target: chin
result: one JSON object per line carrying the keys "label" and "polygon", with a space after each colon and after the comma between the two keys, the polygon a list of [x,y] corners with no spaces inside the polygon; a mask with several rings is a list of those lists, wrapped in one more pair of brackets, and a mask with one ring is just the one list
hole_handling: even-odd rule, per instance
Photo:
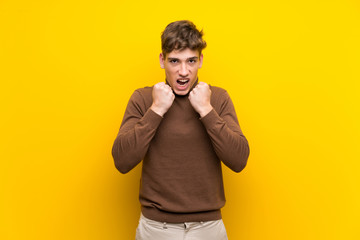
{"label": "chin", "polygon": [[189,90],[184,90],[186,91],[174,91],[175,94],[179,96],[184,96],[188,94],[189,92]]}

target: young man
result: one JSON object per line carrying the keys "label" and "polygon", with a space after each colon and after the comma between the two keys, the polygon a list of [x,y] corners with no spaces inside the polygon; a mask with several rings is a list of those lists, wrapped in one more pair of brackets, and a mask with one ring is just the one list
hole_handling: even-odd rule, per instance
{"label": "young man", "polygon": [[202,37],[202,32],[198,31],[193,23],[189,21],[178,21],[169,24],[162,34],[162,52],[160,56],[160,66],[165,70],[166,82],[160,82],[151,87],[137,89],[130,98],[120,129],[113,146],[112,152],[116,168],[122,173],[128,172],[143,160],[142,173],[139,198],[142,212],[136,234],[136,240],[163,240],[192,239],[217,240],[228,239],[221,215],[221,209],[225,203],[221,162],[234,171],[239,173],[246,165],[249,154],[249,148],[248,143],[240,128],[231,99],[225,90],[198,81],[197,73],[203,62],[202,50],[207,46]]}

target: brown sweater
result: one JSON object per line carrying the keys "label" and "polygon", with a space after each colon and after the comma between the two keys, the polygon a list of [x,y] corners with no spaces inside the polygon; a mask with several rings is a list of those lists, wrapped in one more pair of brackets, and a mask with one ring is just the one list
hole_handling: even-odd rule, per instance
{"label": "brown sweater", "polygon": [[129,101],[120,129],[113,146],[112,152],[116,168],[122,173],[127,173],[143,160],[142,175],[140,187],[140,202],[142,206],[142,212],[145,217],[158,221],[172,223],[198,221],[207,221],[221,219],[221,210],[225,202],[221,165],[221,161],[228,167],[236,172],[240,172],[246,165],[249,154],[249,148],[248,143],[239,126],[233,104],[227,92],[220,88],[211,86],[211,103],[213,110],[201,119],[199,115],[193,108],[187,96],[176,96],[172,105],[163,118],[150,109],[152,102],[152,87],[146,87],[135,91]]}

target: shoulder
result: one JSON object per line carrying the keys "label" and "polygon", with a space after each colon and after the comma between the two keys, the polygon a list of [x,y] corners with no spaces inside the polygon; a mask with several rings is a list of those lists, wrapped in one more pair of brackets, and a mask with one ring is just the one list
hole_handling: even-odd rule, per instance
{"label": "shoulder", "polygon": [[152,87],[142,87],[144,88],[139,88],[135,90],[134,91],[131,96],[130,101],[136,102],[143,101],[152,100]]}
{"label": "shoulder", "polygon": [[227,100],[225,99],[229,98],[229,96],[228,92],[223,88],[215,86],[209,85],[211,90],[212,98],[216,98],[216,100]]}
{"label": "shoulder", "polygon": [[134,92],[135,93],[139,94],[143,96],[151,95],[152,93],[153,86],[147,86],[145,87],[136,89]]}
{"label": "shoulder", "polygon": [[151,105],[152,103],[152,88],[154,87],[150,86],[152,87],[145,87],[136,89],[132,94],[130,98],[129,103],[130,103],[139,107],[145,112]]}
{"label": "shoulder", "polygon": [[229,103],[231,106],[232,102],[228,93],[226,90],[220,87],[212,86],[210,86],[211,92],[211,104],[218,114],[220,115],[229,107]]}

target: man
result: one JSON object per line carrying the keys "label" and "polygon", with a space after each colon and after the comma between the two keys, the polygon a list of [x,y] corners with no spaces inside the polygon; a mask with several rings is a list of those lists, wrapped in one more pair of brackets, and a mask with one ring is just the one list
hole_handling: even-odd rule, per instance
{"label": "man", "polygon": [[249,148],[248,143],[240,128],[231,99],[225,90],[198,81],[197,73],[203,62],[202,50],[206,47],[206,42],[202,38],[203,33],[197,30],[195,25],[189,21],[178,21],[169,24],[162,34],[162,52],[159,57],[161,66],[165,71],[166,83],[162,82],[156,84],[152,87],[147,87],[136,90],[130,98],[120,129],[113,146],[112,152],[116,168],[122,173],[128,172],[143,160],[142,173],[139,198],[141,205],[141,214],[136,236],[137,240],[163,240],[192,239],[217,240],[228,239],[221,215],[221,208],[225,205],[225,200],[221,166],[221,162],[234,171],[239,172],[245,167],[249,154]]}

